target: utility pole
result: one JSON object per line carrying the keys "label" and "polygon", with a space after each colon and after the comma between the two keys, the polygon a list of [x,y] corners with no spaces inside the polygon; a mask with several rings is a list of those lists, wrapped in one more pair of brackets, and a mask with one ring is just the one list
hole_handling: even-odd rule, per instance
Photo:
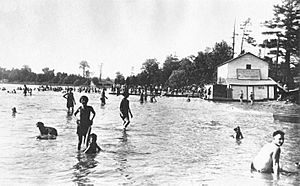
{"label": "utility pole", "polygon": [[99,81],[101,85],[102,72],[102,69],[103,63],[101,63],[100,66],[100,70]]}
{"label": "utility pole", "polygon": [[235,30],[236,20],[235,18],[234,24],[233,37],[232,36],[233,40],[232,46],[233,48],[233,53],[232,58],[234,58],[235,50],[235,36],[239,34],[236,34]]}
{"label": "utility pole", "polygon": [[275,80],[277,80],[278,68],[278,64],[279,50],[279,40],[280,38],[279,33],[276,34],[277,38],[277,48],[276,55],[275,70]]}

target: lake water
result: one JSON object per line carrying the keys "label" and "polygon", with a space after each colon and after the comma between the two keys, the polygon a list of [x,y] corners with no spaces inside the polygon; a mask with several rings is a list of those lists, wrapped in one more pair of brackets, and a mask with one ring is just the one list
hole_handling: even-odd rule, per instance
{"label": "lake water", "polygon": [[[300,175],[281,176],[279,181],[275,182],[270,178],[257,176],[250,173],[250,164],[253,158],[263,145],[272,140],[272,133],[279,128],[286,133],[285,142],[282,147],[281,162],[286,170],[298,171],[294,165],[295,161],[300,161],[300,123],[294,123],[274,121],[273,114],[277,112],[296,113],[300,112],[299,106],[275,101],[254,103],[254,105],[247,104],[218,102],[207,101],[195,98],[186,103],[186,98],[175,98],[157,97],[158,102],[140,104],[138,96],[129,96],[131,109],[134,115],[126,133],[122,129],[122,121],[119,115],[119,106],[122,96],[108,95],[107,105],[100,107],[100,94],[87,94],[75,92],[74,94],[77,104],[81,95],[87,95],[90,100],[88,104],[94,107],[96,114],[91,131],[98,135],[98,144],[104,151],[96,155],[88,156],[77,151],[76,117],[67,115],[66,100],[62,97],[63,93],[49,91],[43,92],[33,91],[33,96],[24,96],[20,90],[15,95],[0,90],[0,116],[1,120],[0,141],[0,185],[80,185],[84,184],[99,185],[277,185],[300,185]],[[36,137],[39,133],[38,129],[35,124],[40,120],[47,126],[55,127],[58,131],[59,135],[56,140],[37,140]],[[235,134],[233,130],[236,126],[240,126],[244,136],[243,140],[239,143],[229,135]],[[0,84],[0,88],[5,86],[9,91],[21,85],[6,85]],[[11,108],[16,106],[17,114],[13,117]],[[76,104],[75,109],[80,105]]]}

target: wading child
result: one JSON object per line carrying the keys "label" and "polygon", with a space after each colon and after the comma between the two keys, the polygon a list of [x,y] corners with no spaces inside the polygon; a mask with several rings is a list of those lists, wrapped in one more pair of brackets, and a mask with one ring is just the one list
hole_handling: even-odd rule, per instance
{"label": "wading child", "polygon": [[[76,110],[74,114],[76,116],[79,112],[80,114],[80,118],[77,122],[77,126],[78,144],[78,151],[79,149],[80,151],[82,142],[87,146],[88,140],[91,130],[91,125],[93,124],[93,120],[96,114],[92,106],[89,106],[87,105],[88,101],[88,97],[82,95],[79,101],[83,104]],[[91,113],[92,115],[91,120],[90,117]]]}
{"label": "wading child", "polygon": [[101,104],[103,107],[106,103],[106,99],[108,99],[105,94],[105,89],[106,91],[105,87],[102,91],[101,98],[100,97],[101,103]]}
{"label": "wading child", "polygon": [[263,173],[273,173],[275,177],[273,178],[276,179],[279,177],[279,173],[280,169],[279,162],[281,150],[280,148],[284,142],[284,132],[278,130],[273,133],[273,140],[272,142],[265,145],[260,151],[254,159],[251,165],[251,171],[255,171]]}
{"label": "wading child", "polygon": [[88,145],[88,146],[84,152],[84,153],[91,154],[97,153],[101,151],[102,150],[97,144],[97,135],[93,133],[90,135],[90,141]]}
{"label": "wading child", "polygon": [[252,106],[254,102],[254,93],[252,91],[250,94],[250,102]]}
{"label": "wading child", "polygon": [[129,97],[129,93],[128,92],[124,92],[123,97],[124,95],[124,97],[121,102],[120,105],[120,116],[123,120],[124,121],[123,125],[124,129],[126,129],[130,122],[129,113],[132,119],[133,116],[130,109],[129,104],[129,100],[127,98]]}
{"label": "wading child", "polygon": [[243,91],[241,89],[240,94],[240,103],[243,103]]}
{"label": "wading child", "polygon": [[[74,109],[74,105],[76,104],[73,93],[72,92],[73,89],[71,88],[69,88],[67,93],[62,96],[66,99],[67,99],[67,103],[68,113],[72,113],[73,113]],[[71,112],[70,111],[71,108]]]}

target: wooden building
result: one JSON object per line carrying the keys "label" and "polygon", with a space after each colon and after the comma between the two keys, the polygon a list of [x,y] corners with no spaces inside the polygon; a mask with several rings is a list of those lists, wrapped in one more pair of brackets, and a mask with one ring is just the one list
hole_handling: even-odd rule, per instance
{"label": "wooden building", "polygon": [[227,100],[239,100],[240,98],[241,90],[243,93],[243,100],[250,100],[251,91],[254,95],[254,100],[273,100],[277,98],[277,83],[269,77],[269,66],[267,62],[251,53],[246,53],[235,58],[225,62],[217,67],[217,83],[214,85],[206,85],[206,98],[209,99],[216,100],[220,99]]}

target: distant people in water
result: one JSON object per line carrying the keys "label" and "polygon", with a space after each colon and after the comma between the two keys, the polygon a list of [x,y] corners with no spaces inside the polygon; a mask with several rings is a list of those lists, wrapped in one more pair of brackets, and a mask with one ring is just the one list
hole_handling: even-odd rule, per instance
{"label": "distant people in water", "polygon": [[13,107],[12,109],[12,113],[15,114],[17,113],[16,107]]}
{"label": "distant people in water", "polygon": [[24,96],[27,96],[28,88],[25,84],[24,86],[23,91]]}
{"label": "distant people in water", "polygon": [[97,135],[93,133],[90,136],[88,145],[85,151],[84,152],[84,153],[91,154],[97,153],[101,151],[102,149],[98,146],[97,141]]}
{"label": "distant people in water", "polygon": [[[80,114],[80,118],[81,119],[77,120],[77,126],[78,144],[77,149],[80,150],[81,148],[82,143],[87,146],[88,141],[91,130],[91,127],[93,123],[93,120],[96,114],[92,106],[89,106],[87,105],[88,101],[88,97],[86,96],[81,96],[80,100],[79,100],[82,105],[76,110],[74,114],[76,116],[79,112]],[[92,118],[91,116],[92,113]]]}
{"label": "distant people in water", "polygon": [[45,124],[41,122],[37,122],[36,126],[39,128],[40,134],[41,135],[37,136],[37,139],[56,139],[56,138],[58,134],[56,129],[52,127],[47,127],[43,125]]}
{"label": "distant people in water", "polygon": [[239,100],[240,98],[240,103],[243,103],[243,91],[241,89],[240,93],[240,97]]}
{"label": "distant people in water", "polygon": [[76,105],[76,101],[75,101],[73,92],[71,91],[74,89],[70,88],[69,88],[66,94],[63,95],[64,98],[67,99],[67,103],[68,113],[73,113],[74,111],[74,105]]}
{"label": "distant people in water", "polygon": [[262,148],[257,155],[253,160],[251,164],[251,169],[252,173],[254,171],[264,173],[272,173],[276,176],[273,178],[278,179],[279,177],[279,172],[284,170],[281,169],[279,160],[280,158],[281,148],[279,148],[283,145],[284,141],[284,137],[285,133],[280,130],[278,130],[273,133],[273,141],[263,146]]}
{"label": "distant people in water", "polygon": [[254,103],[254,93],[252,91],[250,94],[250,102],[252,106]]}
{"label": "distant people in water", "polygon": [[238,140],[243,139],[243,136],[239,126],[238,125],[235,129],[234,127],[235,134],[236,132],[235,138]]}
{"label": "distant people in water", "polygon": [[140,96],[140,103],[144,103],[144,91],[141,91]]}
{"label": "distant people in water", "polygon": [[123,121],[123,125],[124,129],[126,129],[130,122],[129,113],[132,119],[133,116],[129,105],[129,100],[127,98],[129,97],[129,93],[128,92],[124,92],[123,94],[124,98],[122,100],[120,104],[120,117],[121,117]]}
{"label": "distant people in water", "polygon": [[101,99],[101,104],[103,107],[106,103],[106,99],[108,99],[105,94],[105,90],[107,89],[103,88],[101,95],[100,101]]}
{"label": "distant people in water", "polygon": [[150,97],[150,102],[152,103],[157,102],[156,97],[155,99],[155,94],[152,94]]}

